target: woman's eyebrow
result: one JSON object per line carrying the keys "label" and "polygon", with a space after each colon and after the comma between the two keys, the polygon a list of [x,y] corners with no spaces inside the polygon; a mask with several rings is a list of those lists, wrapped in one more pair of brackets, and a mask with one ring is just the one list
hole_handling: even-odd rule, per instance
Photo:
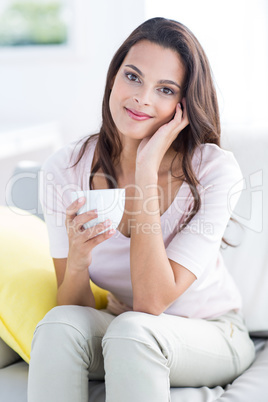
{"label": "woman's eyebrow", "polygon": [[177,83],[171,80],[161,80],[157,82],[160,84],[168,84],[177,86],[180,90],[181,88],[181,86]]}
{"label": "woman's eyebrow", "polygon": [[136,71],[137,73],[143,77],[144,77],[144,74],[140,71],[142,70],[139,70],[135,65],[129,64],[131,65],[126,65],[126,67],[129,67]]}
{"label": "woman's eyebrow", "polygon": [[[157,82],[159,83],[157,84],[168,84],[177,86],[180,90],[181,88],[181,86],[177,83],[175,81],[169,80],[161,80]],[[129,64],[131,65],[126,65],[126,67],[129,67],[136,71],[141,77],[144,77],[144,75],[139,68],[138,69],[135,65]]]}

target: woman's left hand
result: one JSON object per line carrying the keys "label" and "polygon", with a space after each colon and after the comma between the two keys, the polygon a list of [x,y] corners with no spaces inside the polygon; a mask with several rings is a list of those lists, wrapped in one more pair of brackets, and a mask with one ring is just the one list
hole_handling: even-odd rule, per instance
{"label": "woman's left hand", "polygon": [[183,107],[183,110],[180,103],[177,104],[174,118],[169,122],[160,127],[151,137],[147,137],[143,139],[139,145],[137,152],[136,164],[136,168],[139,168],[158,172],[161,162],[165,154],[173,142],[181,131],[189,124],[186,107],[186,101],[184,97],[181,102]]}

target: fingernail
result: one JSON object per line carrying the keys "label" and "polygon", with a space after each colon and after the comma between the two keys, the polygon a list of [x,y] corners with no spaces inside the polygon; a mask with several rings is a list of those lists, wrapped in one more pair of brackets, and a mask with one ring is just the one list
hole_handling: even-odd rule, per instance
{"label": "fingernail", "polygon": [[78,199],[78,203],[82,203],[85,199],[85,197],[81,197]]}
{"label": "fingernail", "polygon": [[178,107],[181,108],[181,104],[179,103],[178,102]]}
{"label": "fingernail", "polygon": [[108,233],[109,234],[113,234],[117,231],[115,229],[111,229]]}
{"label": "fingernail", "polygon": [[93,209],[95,210],[90,210],[86,212],[88,215],[93,215],[91,214],[95,215],[94,214],[98,215],[97,209]]}
{"label": "fingernail", "polygon": [[103,225],[106,227],[110,226],[112,222],[110,221],[112,220],[108,219],[104,221]]}

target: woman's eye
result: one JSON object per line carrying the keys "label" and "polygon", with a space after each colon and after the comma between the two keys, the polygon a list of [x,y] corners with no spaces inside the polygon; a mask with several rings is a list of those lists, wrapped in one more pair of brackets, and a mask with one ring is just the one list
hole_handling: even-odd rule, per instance
{"label": "woman's eye", "polygon": [[160,91],[165,94],[168,95],[173,95],[174,93],[170,88],[164,87],[165,88],[160,88]]}
{"label": "woman's eye", "polygon": [[139,82],[139,79],[135,74],[131,73],[127,73],[125,74],[126,76],[130,81]]}

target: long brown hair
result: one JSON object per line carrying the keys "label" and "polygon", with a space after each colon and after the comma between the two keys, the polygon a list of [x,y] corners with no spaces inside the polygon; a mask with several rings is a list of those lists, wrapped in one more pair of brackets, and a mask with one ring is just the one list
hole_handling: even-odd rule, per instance
{"label": "long brown hair", "polygon": [[[91,189],[94,176],[100,169],[105,176],[109,188],[116,187],[117,179],[114,167],[120,156],[122,145],[109,109],[109,100],[113,81],[122,63],[132,46],[142,40],[146,40],[177,52],[184,64],[186,71],[186,77],[182,96],[186,98],[186,104],[189,124],[178,136],[172,145],[175,151],[182,155],[182,164],[183,178],[189,185],[193,198],[193,205],[186,218],[180,230],[187,225],[200,208],[201,204],[201,199],[197,189],[198,181],[192,167],[192,157],[195,150],[200,144],[209,143],[220,145],[220,123],[217,97],[208,60],[199,42],[190,30],[179,22],[158,17],[147,20],[133,31],[116,52],[109,66],[102,106],[102,122],[96,146],[97,159],[92,171],[89,184]],[[92,136],[84,141],[74,167],[81,160],[91,140]]]}

